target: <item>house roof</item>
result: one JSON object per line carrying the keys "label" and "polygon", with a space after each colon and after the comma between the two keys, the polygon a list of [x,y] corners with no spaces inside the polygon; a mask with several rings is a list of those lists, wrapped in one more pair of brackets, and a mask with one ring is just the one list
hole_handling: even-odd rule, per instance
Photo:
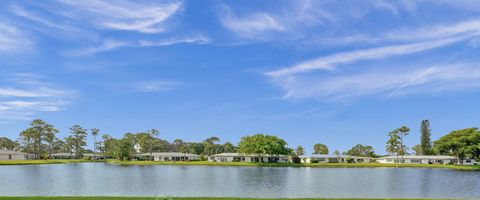
{"label": "house roof", "polygon": [[25,155],[29,153],[17,152],[19,151],[5,150],[1,150],[0,148],[0,155],[8,155],[6,154],[11,155]]}
{"label": "house roof", "polygon": [[[167,156],[176,157],[181,157],[186,156],[191,157],[195,157],[199,156],[199,155],[187,153],[173,152],[155,152],[151,154],[153,155],[151,156],[158,156],[169,157]],[[138,156],[150,156],[150,153],[143,153],[141,154],[135,154]]]}
{"label": "house roof", "polygon": [[75,153],[53,153],[52,156],[75,156]]}
{"label": "house roof", "polygon": [[309,155],[299,156],[301,158],[349,158],[362,159],[366,159],[371,157],[362,157],[346,155],[335,155],[319,154],[313,154]]}
{"label": "house roof", "polygon": [[[457,158],[450,156],[438,155],[427,155],[423,156],[411,155],[407,155],[403,156],[403,159],[455,159]],[[399,155],[399,157],[395,156],[385,156],[377,159],[394,159],[401,158]]]}

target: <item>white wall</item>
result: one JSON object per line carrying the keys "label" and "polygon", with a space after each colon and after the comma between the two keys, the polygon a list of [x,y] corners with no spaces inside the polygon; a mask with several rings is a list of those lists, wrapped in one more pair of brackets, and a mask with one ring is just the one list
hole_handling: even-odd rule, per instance
{"label": "white wall", "polygon": [[[12,156],[11,160],[25,160],[25,155],[21,154],[17,155],[10,155]],[[0,160],[9,160],[9,155],[7,154],[4,154],[0,155]]]}

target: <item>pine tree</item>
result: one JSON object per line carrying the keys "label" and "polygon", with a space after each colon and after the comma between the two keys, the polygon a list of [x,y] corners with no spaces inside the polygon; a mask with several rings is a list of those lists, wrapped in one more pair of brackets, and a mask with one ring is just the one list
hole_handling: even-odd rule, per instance
{"label": "pine tree", "polygon": [[432,147],[430,137],[431,133],[430,132],[431,130],[429,126],[429,120],[423,120],[421,124],[421,151],[423,155],[431,155],[432,151],[431,152]]}

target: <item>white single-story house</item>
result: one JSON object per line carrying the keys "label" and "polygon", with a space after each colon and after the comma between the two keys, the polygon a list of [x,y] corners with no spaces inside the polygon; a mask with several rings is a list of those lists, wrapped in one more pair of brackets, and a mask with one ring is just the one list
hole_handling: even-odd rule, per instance
{"label": "white single-story house", "polygon": [[402,156],[389,156],[378,158],[376,159],[378,163],[391,164],[405,163],[406,164],[451,164],[455,163],[457,159],[455,157],[449,156],[423,155],[425,156],[413,155],[404,155],[402,160]]}
{"label": "white single-story house", "polygon": [[200,156],[195,154],[186,153],[174,152],[155,152],[151,154],[149,153],[136,154],[138,155],[134,156],[138,159],[144,160],[148,160],[152,154],[154,161],[195,161],[200,160]]}
{"label": "white single-story house", "polygon": [[476,160],[472,159],[464,159],[462,162],[463,165],[476,165],[477,164]]}
{"label": "white single-story house", "polygon": [[75,153],[55,153],[51,154],[51,159],[76,159],[76,157]]}
{"label": "white single-story house", "polygon": [[301,160],[301,163],[346,163],[350,162],[355,163],[370,163],[372,159],[373,158],[367,157],[361,157],[346,155],[335,155],[315,154],[311,154],[313,155],[303,156],[299,156]]}
{"label": "white single-story house", "polygon": [[288,162],[288,157],[285,155],[258,155],[234,153],[222,153],[218,154],[212,155],[208,157],[208,161],[215,162]]}
{"label": "white single-story house", "polygon": [[6,150],[0,150],[0,160],[26,160],[35,159],[35,155],[34,154],[30,154],[16,151]]}

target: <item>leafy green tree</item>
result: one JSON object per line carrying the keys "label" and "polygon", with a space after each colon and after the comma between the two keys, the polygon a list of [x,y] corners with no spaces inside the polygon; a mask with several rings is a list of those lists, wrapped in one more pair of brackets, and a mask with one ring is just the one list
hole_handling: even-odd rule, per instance
{"label": "leafy green tree", "polygon": [[305,154],[304,148],[302,146],[298,146],[295,150],[295,154],[298,156],[301,156]]}
{"label": "leafy green tree", "polygon": [[470,158],[479,159],[480,157],[480,133],[477,128],[466,128],[468,129],[455,130],[435,141],[433,146],[434,150],[437,154],[444,155],[448,155],[457,157],[459,161],[466,158]]}
{"label": "leafy green tree", "polygon": [[237,149],[239,153],[249,154],[264,155],[287,155],[291,152],[287,146],[287,142],[284,140],[275,136],[268,135],[262,134],[257,134],[252,136],[246,136],[242,137],[240,141]]}
{"label": "leafy green tree", "polygon": [[111,136],[107,134],[103,134],[102,136],[103,144],[103,157],[106,158],[108,154],[108,156],[114,156],[114,152],[116,141],[117,140],[111,137]]}
{"label": "leafy green tree", "polygon": [[357,144],[345,153],[347,155],[355,156],[366,157],[375,157],[375,153],[373,147],[371,146],[366,146],[359,144]]}
{"label": "leafy green tree", "polygon": [[86,140],[86,139],[88,135],[87,130],[83,128],[79,125],[75,125],[70,128],[70,134],[71,134],[67,139],[69,138],[69,142],[66,143],[70,143],[75,153],[75,156],[77,159],[82,157],[84,148],[87,145]]}
{"label": "leafy green tree", "polygon": [[411,149],[414,151],[415,155],[424,155],[422,147],[422,145],[420,144],[416,145]]}
{"label": "leafy green tree", "polygon": [[313,150],[313,154],[329,154],[329,150],[328,148],[325,144],[317,143],[316,145],[315,143]]}
{"label": "leafy green tree", "polygon": [[68,152],[72,155],[73,154],[75,150],[76,142],[75,138],[73,136],[69,136],[65,138],[65,143],[66,141],[64,148],[62,148],[66,151],[64,152]]}
{"label": "leafy green tree", "polygon": [[152,162],[154,158],[153,157],[153,147],[154,139],[158,137],[159,133],[160,132],[156,129],[151,129],[149,132],[149,147],[150,155],[150,159]]}
{"label": "leafy green tree", "polygon": [[341,154],[339,150],[335,150],[333,154],[338,156],[339,155]]}
{"label": "leafy green tree", "polygon": [[97,144],[96,138],[98,135],[100,131],[98,128],[94,128],[92,129],[91,130],[91,135],[93,136],[94,144],[94,148],[93,152],[94,156],[93,159],[96,160]]}
{"label": "leafy green tree", "polygon": [[34,133],[35,135],[33,128],[28,128],[20,133],[20,138],[23,151],[31,154],[35,153],[35,150],[34,145],[35,147],[34,138]]}
{"label": "leafy green tree", "polygon": [[409,134],[410,130],[411,129],[405,126],[401,126],[403,127],[398,128],[398,133],[400,137],[400,149],[399,153],[401,156],[402,161],[403,161],[403,157],[406,153],[406,145],[404,145],[403,140],[404,136],[407,136]]}
{"label": "leafy green tree", "polygon": [[45,127],[44,139],[48,144],[48,158],[51,158],[52,156],[52,152],[54,149],[55,142],[58,140],[56,136],[56,135],[59,131],[56,129],[51,125],[50,124],[46,124]]}
{"label": "leafy green tree", "polygon": [[6,137],[0,137],[0,150],[18,150],[20,148],[20,144],[17,142],[10,139]]}
{"label": "leafy green tree", "polygon": [[183,140],[179,139],[175,139],[173,142],[173,145],[172,143],[175,152],[180,152],[180,148],[185,145],[184,144],[185,142]]}
{"label": "leafy green tree", "polygon": [[387,142],[386,149],[386,151],[391,155],[397,155],[397,161],[398,159],[399,153],[401,148],[400,145],[401,144],[400,141],[399,131],[397,129],[392,131],[388,133],[389,138]]}
{"label": "leafy green tree", "polygon": [[205,145],[204,154],[207,155],[211,155],[219,153],[219,148],[222,148],[216,144],[215,143],[220,141],[221,140],[217,137],[213,136],[213,137],[208,138],[203,141]]}
{"label": "leafy green tree", "polygon": [[188,146],[190,152],[192,152],[198,155],[200,155],[204,153],[205,149],[205,144],[202,142],[189,142],[187,146]]}
{"label": "leafy green tree", "polygon": [[127,137],[125,137],[119,140],[112,140],[114,149],[113,150],[114,155],[113,156],[118,159],[123,161],[124,160],[130,160],[133,155],[132,156],[133,151],[132,150],[133,148],[132,139]]}
{"label": "leafy green tree", "polygon": [[431,134],[431,132],[429,120],[423,120],[421,124],[421,145],[420,143],[421,150],[419,155],[431,155],[432,153],[432,147],[430,138]]}
{"label": "leafy green tree", "polygon": [[30,127],[25,130],[20,134],[24,144],[26,145],[26,149],[28,153],[34,153],[36,158],[39,159],[44,151],[43,149],[44,145],[43,142],[47,134],[55,133],[56,129],[54,129],[52,125],[48,124],[44,121],[40,119],[35,119],[30,123]]}
{"label": "leafy green tree", "polygon": [[229,153],[233,153],[236,152],[236,148],[232,143],[228,142],[227,142],[223,144],[223,152]]}

